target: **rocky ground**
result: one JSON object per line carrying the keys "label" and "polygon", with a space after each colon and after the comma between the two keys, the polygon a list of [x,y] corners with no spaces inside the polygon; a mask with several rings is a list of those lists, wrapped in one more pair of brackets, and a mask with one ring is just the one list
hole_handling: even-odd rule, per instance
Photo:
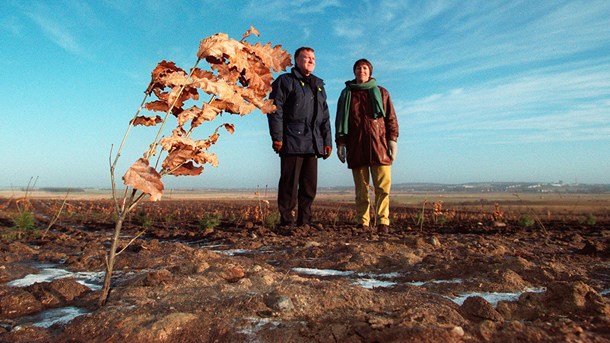
{"label": "rocky ground", "polygon": [[[277,228],[256,215],[261,203],[162,202],[147,205],[125,226],[111,290],[107,305],[98,307],[100,277],[113,232],[112,205],[108,201],[72,202],[47,232],[47,225],[58,212],[61,201],[42,200],[30,202],[39,231],[15,236],[13,219],[20,207],[11,199],[4,199],[0,208],[1,251],[0,256],[0,342],[522,342],[610,342],[610,223],[552,222],[526,227],[510,221],[502,222],[462,217],[441,224],[430,219],[417,226],[413,220],[397,220],[390,233],[361,232],[344,217],[336,204],[317,204],[314,213],[319,220],[313,225],[289,230]],[[25,285],[19,282],[29,275],[43,272],[45,268],[72,272],[74,277],[58,278]],[[68,309],[79,314],[72,320],[41,325],[53,310]],[[213,228],[205,228],[202,213],[216,213],[223,220]],[[128,242],[145,227],[142,237]]]}

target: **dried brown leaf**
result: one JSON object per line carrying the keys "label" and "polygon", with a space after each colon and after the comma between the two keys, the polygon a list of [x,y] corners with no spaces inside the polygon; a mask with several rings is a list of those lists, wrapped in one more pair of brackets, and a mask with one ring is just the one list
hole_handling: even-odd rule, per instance
{"label": "dried brown leaf", "polygon": [[234,56],[237,50],[241,49],[241,44],[235,40],[229,38],[227,34],[223,33],[218,33],[206,38],[201,41],[197,55],[201,59],[206,59],[209,61],[208,57],[213,57],[219,61],[223,61],[226,56]]}
{"label": "dried brown leaf", "polygon": [[207,163],[215,167],[219,166],[218,165],[218,160],[216,154],[212,153],[204,152],[198,152],[193,158],[193,159],[196,163],[203,164]]}
{"label": "dried brown leaf", "polygon": [[231,84],[236,84],[239,79],[242,75],[235,66],[228,65],[228,64],[221,63],[219,64],[212,64],[210,67],[218,72],[218,79],[221,79]]}
{"label": "dried brown leaf", "polygon": [[203,167],[194,165],[194,163],[203,164],[208,163],[214,166],[217,166],[218,162],[216,155],[195,149],[185,147],[183,148],[174,150],[167,156],[162,165],[163,170],[167,171],[170,175],[198,175],[203,171]]}
{"label": "dried brown leaf", "polygon": [[189,85],[191,81],[189,79],[187,74],[183,71],[180,71],[176,72],[169,73],[160,78],[160,80],[164,82],[166,86],[171,87],[184,86]]}
{"label": "dried brown leaf", "polygon": [[223,125],[227,131],[228,132],[231,134],[233,134],[235,132],[235,128],[233,124],[228,123],[224,123]]}
{"label": "dried brown leaf", "polygon": [[184,136],[186,135],[186,131],[180,126],[178,126],[173,130],[172,131],[172,135],[179,136]]}
{"label": "dried brown leaf", "polygon": [[129,168],[123,177],[124,184],[149,195],[151,201],[157,201],[161,199],[164,188],[164,186],[161,180],[161,175],[153,168],[149,166],[148,160],[144,158],[140,158]]}
{"label": "dried brown leaf", "polygon": [[243,99],[249,102],[253,106],[260,109],[263,114],[271,113],[275,111],[275,105],[273,104],[273,100],[267,99],[263,99],[263,97],[251,88],[242,88],[239,92]]}
{"label": "dried brown leaf", "polygon": [[168,172],[177,168],[193,158],[194,152],[192,148],[185,147],[183,148],[178,148],[171,151],[165,159],[162,164],[162,169]]}
{"label": "dried brown leaf", "polygon": [[201,89],[206,93],[215,95],[220,98],[223,99],[231,97],[235,94],[235,92],[232,86],[221,80],[218,81],[213,79],[201,78],[193,76],[195,82],[196,83],[192,84]]}
{"label": "dried brown leaf", "polygon": [[212,103],[213,106],[218,108],[229,113],[243,115],[251,113],[257,106],[244,102],[242,98],[240,102],[232,102],[219,99],[215,99]]}
{"label": "dried brown leaf", "polygon": [[200,125],[204,122],[207,121],[211,121],[216,118],[217,115],[222,112],[222,110],[206,103],[204,103],[203,108],[199,114],[199,115],[195,117],[191,123],[191,127],[194,128]]}
{"label": "dried brown leaf", "polygon": [[216,130],[213,134],[208,137],[208,139],[211,144],[215,144],[217,141],[219,137],[219,135]]}
{"label": "dried brown leaf", "polygon": [[239,50],[233,55],[229,56],[229,65],[234,66],[237,70],[240,74],[243,70],[246,70],[250,68],[250,64],[251,64],[249,60],[251,55],[245,51]]}
{"label": "dried brown leaf", "polygon": [[146,126],[154,126],[161,122],[162,122],[162,118],[157,115],[152,117],[142,116],[138,116],[130,122],[135,126],[141,125]]}
{"label": "dried brown leaf", "polygon": [[201,115],[202,109],[196,106],[193,106],[187,109],[186,109],[180,113],[177,117],[178,125],[182,126],[187,122]]}
{"label": "dried brown leaf", "polygon": [[165,79],[169,74],[178,73],[187,74],[181,68],[177,67],[174,62],[164,60],[159,63],[151,73],[151,81],[148,88],[147,87],[146,93],[149,94],[156,89],[164,89],[167,85]]}
{"label": "dried brown leaf", "polygon": [[168,137],[164,137],[159,143],[165,151],[172,151],[176,149],[191,149],[191,150],[195,148],[195,143],[192,138],[177,136],[178,135],[173,135]]}
{"label": "dried brown leaf", "polygon": [[192,161],[190,161],[185,163],[177,168],[171,171],[169,174],[176,176],[197,176],[201,174],[203,170],[203,166],[195,166]]}
{"label": "dried brown leaf", "polygon": [[267,67],[272,69],[276,72],[286,70],[286,67],[292,65],[291,56],[286,50],[282,49],[281,45],[276,45],[275,47],[271,47],[271,42],[263,46],[259,42],[254,45],[244,42],[244,49],[258,57]]}
{"label": "dried brown leaf", "polygon": [[263,114],[266,114],[275,112],[276,108],[274,104],[273,100],[268,99],[264,99],[259,101],[257,99],[255,103],[254,99],[253,102],[259,109]]}
{"label": "dried brown leaf", "polygon": [[212,143],[210,140],[206,139],[202,140],[199,140],[195,141],[195,145],[197,149],[201,150],[205,150],[209,149],[210,146],[211,148]]}
{"label": "dried brown leaf", "polygon": [[164,101],[159,100],[155,101],[149,102],[145,104],[145,108],[148,110],[159,112],[165,112],[169,109],[169,105]]}
{"label": "dried brown leaf", "polygon": [[249,30],[246,31],[243,35],[241,41],[243,41],[251,35],[260,36],[260,34],[258,30],[251,25]]}
{"label": "dried brown leaf", "polygon": [[244,71],[245,77],[248,81],[249,88],[253,89],[258,96],[262,98],[266,97],[271,90],[271,84],[273,80],[273,76],[270,70],[260,62],[257,62],[250,65],[252,66]]}

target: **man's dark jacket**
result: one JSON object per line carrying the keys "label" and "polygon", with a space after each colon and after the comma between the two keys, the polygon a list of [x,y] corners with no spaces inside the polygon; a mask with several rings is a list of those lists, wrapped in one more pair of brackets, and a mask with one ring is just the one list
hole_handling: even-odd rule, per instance
{"label": "man's dark jacket", "polygon": [[291,72],[280,75],[272,84],[272,91],[269,98],[274,100],[276,111],[268,114],[269,129],[272,140],[284,142],[280,154],[316,154],[319,158],[324,154],[324,146],[332,146],[330,118],[323,81],[312,74],[310,77],[316,86],[312,88],[298,68],[292,68]]}

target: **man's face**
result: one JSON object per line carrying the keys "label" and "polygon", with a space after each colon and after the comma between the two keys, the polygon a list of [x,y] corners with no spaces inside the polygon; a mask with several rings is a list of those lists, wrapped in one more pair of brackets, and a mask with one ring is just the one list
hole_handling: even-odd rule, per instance
{"label": "man's face", "polygon": [[370,71],[369,66],[363,63],[361,63],[356,66],[354,72],[356,80],[357,83],[361,83],[368,82],[370,78]]}
{"label": "man's face", "polygon": [[304,50],[300,52],[298,57],[296,57],[296,63],[300,70],[307,76],[311,74],[314,71],[315,67],[315,55],[313,51]]}

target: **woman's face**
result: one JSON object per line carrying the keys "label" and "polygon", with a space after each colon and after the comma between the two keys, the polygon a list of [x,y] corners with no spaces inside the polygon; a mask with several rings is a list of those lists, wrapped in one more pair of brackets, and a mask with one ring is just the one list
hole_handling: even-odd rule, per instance
{"label": "woman's face", "polygon": [[369,66],[363,63],[359,63],[354,70],[355,77],[357,83],[361,83],[368,82],[370,78],[370,71]]}

